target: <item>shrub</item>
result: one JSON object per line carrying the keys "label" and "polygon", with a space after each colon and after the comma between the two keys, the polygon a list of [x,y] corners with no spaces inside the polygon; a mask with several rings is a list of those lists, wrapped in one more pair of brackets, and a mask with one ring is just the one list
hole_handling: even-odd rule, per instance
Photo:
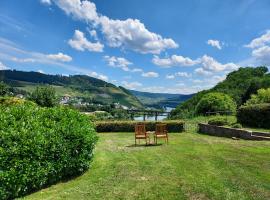
{"label": "shrub", "polygon": [[30,100],[34,101],[34,102],[40,106],[45,107],[52,107],[56,105],[57,104],[56,93],[54,88],[50,86],[39,86],[32,92],[30,96]]}
{"label": "shrub", "polygon": [[[139,123],[135,121],[102,121],[99,122],[96,122],[96,128],[97,132],[134,132],[134,130],[135,124]],[[162,123],[166,123],[168,132],[182,132],[184,128],[184,122],[180,121],[162,121]],[[147,122],[143,122],[146,126],[146,130],[149,131],[154,131],[156,123],[160,123],[161,122],[148,121]]]}
{"label": "shrub", "polygon": [[233,128],[241,129],[242,127],[242,125],[238,123],[236,123],[232,125],[232,129]]}
{"label": "shrub", "polygon": [[230,123],[227,119],[226,117],[215,117],[217,118],[210,119],[208,122],[209,125],[222,126],[230,125]]}
{"label": "shrub", "polygon": [[237,114],[237,118],[238,122],[245,126],[255,127],[262,128],[270,128],[270,104],[257,104],[253,105],[247,105],[241,106],[238,110]]}
{"label": "shrub", "polygon": [[216,93],[209,93],[203,96],[201,100],[199,102],[196,107],[196,113],[205,115],[207,111],[208,112],[212,112],[227,111],[234,113],[236,112],[236,104],[232,98],[228,95],[221,93],[214,92]]}
{"label": "shrub", "polygon": [[64,179],[80,174],[88,168],[93,154],[93,149],[96,142],[97,138],[93,125],[89,121],[88,117],[70,109],[60,107],[50,108],[44,108],[28,105],[16,105],[18,106],[0,107],[0,197],[3,199],[12,199],[26,194],[30,192]]}
{"label": "shrub", "polygon": [[14,97],[0,97],[0,105],[5,106],[20,105],[26,104],[35,105],[35,103],[33,102],[18,98]]}
{"label": "shrub", "polygon": [[248,106],[249,105],[259,104],[266,103],[270,103],[270,88],[266,89],[260,89],[258,90],[256,95],[252,95],[251,98],[244,104]]}

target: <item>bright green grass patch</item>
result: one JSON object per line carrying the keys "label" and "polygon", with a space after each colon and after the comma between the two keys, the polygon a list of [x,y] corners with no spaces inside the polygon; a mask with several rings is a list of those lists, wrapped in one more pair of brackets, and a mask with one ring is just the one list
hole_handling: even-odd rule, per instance
{"label": "bright green grass patch", "polygon": [[270,142],[262,141],[264,142],[236,140],[214,137],[192,133],[170,134],[169,145],[165,145],[147,147],[143,146],[137,147],[133,147],[134,139],[133,133],[106,133],[100,135],[100,139],[97,146],[95,156],[90,170],[83,175],[73,180],[53,186],[26,197],[25,199],[40,199],[44,200],[71,199],[111,199],[166,199],[170,200],[175,199],[230,199],[234,200],[245,199],[270,199]]}

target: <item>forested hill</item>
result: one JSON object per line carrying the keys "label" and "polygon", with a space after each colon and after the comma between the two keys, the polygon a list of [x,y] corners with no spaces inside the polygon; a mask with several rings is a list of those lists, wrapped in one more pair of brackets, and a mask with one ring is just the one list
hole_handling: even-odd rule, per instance
{"label": "forested hill", "polygon": [[134,95],[142,102],[144,106],[149,107],[159,108],[168,107],[174,108],[182,102],[187,100],[193,96],[193,94],[187,95],[181,94],[177,94],[159,93],[155,93],[143,92],[132,90],[129,91]]}
{"label": "forested hill", "polygon": [[194,114],[195,108],[198,103],[204,94],[211,92],[221,92],[230,95],[234,99],[238,107],[247,101],[246,100],[250,98],[251,94],[255,94],[259,88],[266,88],[270,87],[270,75],[267,67],[258,67],[256,68],[248,67],[245,68],[240,68],[239,70],[229,73],[224,81],[219,83],[211,89],[202,91],[197,93],[193,97],[181,104],[177,106],[176,110],[173,110],[171,114],[172,118],[179,118],[186,117],[190,116]]}
{"label": "forested hill", "polygon": [[119,103],[122,105],[130,107],[142,108],[143,106],[139,100],[125,89],[106,82],[102,80],[84,75],[63,76],[61,75],[50,75],[37,72],[28,72],[12,70],[2,70],[0,73],[0,80],[5,82],[13,87],[23,91],[29,92],[33,91],[36,86],[43,84],[48,84],[53,86],[56,90],[57,96],[63,96],[68,95],[74,97],[79,97],[92,99],[94,102],[106,104],[115,103]]}

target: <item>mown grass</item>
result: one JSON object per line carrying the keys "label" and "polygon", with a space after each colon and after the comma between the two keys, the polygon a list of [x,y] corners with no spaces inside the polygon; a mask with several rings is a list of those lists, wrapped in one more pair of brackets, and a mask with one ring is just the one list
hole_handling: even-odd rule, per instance
{"label": "mown grass", "polygon": [[147,147],[143,146],[137,147],[133,146],[134,140],[133,133],[106,133],[100,135],[100,139],[97,146],[94,159],[91,168],[83,175],[70,181],[58,184],[25,197],[25,199],[36,199],[48,200],[67,199],[129,199],[230,199],[234,200],[243,199],[270,199],[270,142],[264,141],[254,141],[234,140],[214,137],[192,133],[170,134],[170,138],[169,145],[151,146]]}

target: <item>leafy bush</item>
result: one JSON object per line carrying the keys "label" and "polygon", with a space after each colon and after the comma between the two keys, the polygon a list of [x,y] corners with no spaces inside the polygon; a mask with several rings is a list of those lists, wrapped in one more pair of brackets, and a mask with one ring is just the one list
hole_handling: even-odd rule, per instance
{"label": "leafy bush", "polygon": [[199,102],[196,107],[196,113],[199,114],[206,114],[206,112],[211,112],[228,111],[234,113],[236,112],[236,104],[232,98],[228,95],[222,93],[218,93],[216,92],[214,93],[209,93],[203,96],[201,100]]}
{"label": "leafy bush", "polygon": [[57,105],[56,93],[55,89],[51,86],[39,86],[31,93],[30,98],[30,100],[34,101],[36,103],[40,106],[45,107],[52,107],[56,105]]}
{"label": "leafy bush", "polygon": [[215,117],[217,118],[210,119],[208,122],[209,125],[222,126],[230,125],[230,123],[227,119],[226,117]]}
{"label": "leafy bush", "polygon": [[248,106],[249,105],[259,104],[266,103],[270,103],[270,88],[266,89],[260,89],[258,90],[256,95],[251,95],[251,98],[244,104]]}
{"label": "leafy bush", "polygon": [[[96,128],[97,132],[134,132],[134,130],[135,124],[139,123],[135,121],[103,121],[100,122],[96,122]],[[162,123],[166,123],[167,125],[168,132],[182,132],[184,128],[184,122],[180,121],[162,121]],[[160,123],[159,122],[149,121],[145,122],[143,122],[146,126],[146,130],[149,131],[154,131],[156,123]]]}
{"label": "leafy bush", "polygon": [[88,168],[91,159],[93,155],[93,151],[97,138],[93,124],[90,123],[88,117],[70,109],[60,107],[50,108],[44,108],[28,105],[16,105],[18,106],[0,107],[0,195],[1,199],[12,199],[26,194],[30,192],[64,179],[80,174]]}
{"label": "leafy bush", "polygon": [[262,128],[270,128],[270,104],[256,104],[254,105],[247,105],[241,106],[238,110],[237,115],[237,121],[245,126],[255,127]]}
{"label": "leafy bush", "polygon": [[230,127],[235,128],[241,129],[242,127],[242,125],[238,123],[236,123],[234,124]]}
{"label": "leafy bush", "polygon": [[26,104],[35,105],[35,103],[33,102],[18,98],[14,97],[0,97],[0,105],[5,106],[20,105]]}
{"label": "leafy bush", "polygon": [[9,86],[3,82],[0,82],[0,96],[4,96],[8,94],[9,92]]}

